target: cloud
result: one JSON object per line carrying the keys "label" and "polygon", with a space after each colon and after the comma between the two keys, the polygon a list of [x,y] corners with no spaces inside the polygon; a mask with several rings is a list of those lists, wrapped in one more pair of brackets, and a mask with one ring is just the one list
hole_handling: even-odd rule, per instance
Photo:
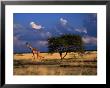
{"label": "cloud", "polygon": [[24,27],[20,24],[13,24],[13,28],[17,29],[18,28],[24,29],[22,28]]}
{"label": "cloud", "polygon": [[30,43],[33,48],[38,48],[40,50],[45,50],[48,44],[48,41],[46,40],[42,40],[30,41],[20,40],[18,37],[14,36],[13,39],[14,45],[14,49],[15,51],[14,52],[24,51],[25,52],[30,52],[30,48],[29,50],[26,46],[26,42]]}
{"label": "cloud", "polygon": [[[65,19],[61,17],[58,22],[58,24],[54,27],[56,28],[54,28],[56,33],[58,33],[55,35],[59,34],[60,35],[64,34],[73,33],[74,31],[73,25],[70,24],[67,19]],[[55,34],[55,33],[54,32],[54,34]]]}
{"label": "cloud", "polygon": [[48,44],[48,41],[44,40],[46,41],[38,41],[37,43],[42,46],[44,46]]}
{"label": "cloud", "polygon": [[96,45],[97,43],[97,38],[96,37],[86,36],[87,37],[82,37],[83,42],[86,44],[92,44]]}
{"label": "cloud", "polygon": [[25,32],[25,27],[23,25],[19,24],[13,24],[14,34],[16,34],[20,32]]}
{"label": "cloud", "polygon": [[60,20],[58,25],[55,27],[60,31],[59,34],[61,35],[66,33],[66,34],[70,33],[74,33],[75,32],[74,29],[73,24],[68,21],[68,20],[61,17],[59,20]]}
{"label": "cloud", "polygon": [[52,35],[50,32],[46,32],[46,34],[49,38],[53,36]]}
{"label": "cloud", "polygon": [[43,38],[48,38],[52,37],[52,34],[50,32],[44,31],[40,33],[40,36]]}
{"label": "cloud", "polygon": [[13,38],[14,46],[20,48],[23,46],[24,46],[25,42],[26,41],[20,40],[19,40],[17,36],[14,36]]}
{"label": "cloud", "polygon": [[57,27],[56,25],[53,29],[55,30],[52,32],[55,32],[60,35],[62,35],[63,34],[61,30],[58,30],[61,28],[57,28]]}
{"label": "cloud", "polygon": [[45,30],[35,31],[34,31],[27,27],[22,26],[24,25],[18,24],[14,24],[13,29],[14,27],[14,36],[16,36],[19,40],[24,41],[30,41],[43,40],[51,37],[53,35],[51,33]]}
{"label": "cloud", "polygon": [[61,25],[65,26],[68,22],[66,19],[62,18],[60,18],[60,21]]}
{"label": "cloud", "polygon": [[46,40],[37,40],[39,41],[35,41],[31,42],[32,46],[38,48],[40,48],[47,47],[48,43],[48,41]]}
{"label": "cloud", "polygon": [[44,27],[40,25],[35,23],[36,22],[30,22],[31,27],[34,29],[40,29],[44,28]]}
{"label": "cloud", "polygon": [[[48,46],[48,41],[46,40],[36,40],[38,41],[33,41],[29,42],[33,48],[37,48],[41,53],[42,51],[45,52],[49,49],[47,48]],[[25,48],[30,51],[26,46]]]}
{"label": "cloud", "polygon": [[17,37],[15,35],[13,38],[14,44],[15,44],[19,45],[19,41]]}
{"label": "cloud", "polygon": [[84,33],[87,34],[87,29],[85,28],[81,28],[83,29],[76,29],[74,30],[80,33]]}

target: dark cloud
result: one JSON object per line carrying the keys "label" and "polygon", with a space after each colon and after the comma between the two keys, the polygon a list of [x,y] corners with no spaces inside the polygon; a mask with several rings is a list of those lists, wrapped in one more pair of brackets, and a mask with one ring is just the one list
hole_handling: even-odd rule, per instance
{"label": "dark cloud", "polygon": [[88,15],[88,19],[84,20],[83,23],[83,27],[85,27],[87,29],[88,33],[88,35],[92,36],[97,37],[97,14],[93,13],[95,14],[92,14]]}

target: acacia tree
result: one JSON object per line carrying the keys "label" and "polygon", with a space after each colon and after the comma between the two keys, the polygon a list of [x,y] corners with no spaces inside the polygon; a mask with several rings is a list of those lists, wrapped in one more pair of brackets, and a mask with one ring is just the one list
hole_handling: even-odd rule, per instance
{"label": "acacia tree", "polygon": [[[77,35],[67,34],[68,35],[63,35],[59,37],[53,37],[48,39],[48,45],[49,53],[52,53],[57,52],[61,55],[60,56],[62,60],[67,54],[67,53],[72,52],[82,52],[83,50],[83,42],[81,36]],[[64,56],[63,55],[64,52],[66,52]]]}

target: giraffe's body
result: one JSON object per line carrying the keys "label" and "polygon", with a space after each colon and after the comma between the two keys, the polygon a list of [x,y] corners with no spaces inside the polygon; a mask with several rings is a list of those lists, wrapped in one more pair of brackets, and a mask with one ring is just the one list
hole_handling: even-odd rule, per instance
{"label": "giraffe's body", "polygon": [[39,55],[40,53],[38,49],[37,48],[33,48],[30,44],[26,43],[27,47],[31,49],[34,59],[35,59],[35,55],[37,55],[37,58],[41,58],[39,59],[43,58],[45,58]]}

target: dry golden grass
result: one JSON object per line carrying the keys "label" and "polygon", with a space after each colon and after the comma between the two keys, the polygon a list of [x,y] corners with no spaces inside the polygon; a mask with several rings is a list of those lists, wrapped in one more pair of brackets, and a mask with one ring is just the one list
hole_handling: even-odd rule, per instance
{"label": "dry golden grass", "polygon": [[[13,74],[16,75],[96,75],[97,73],[97,52],[95,51],[86,51],[86,55],[85,53],[82,57],[80,56],[76,53],[68,53],[66,57],[62,60],[60,59],[60,55],[57,53],[52,54],[46,53],[42,53],[39,55],[45,57],[41,59],[36,58],[36,60],[34,60],[32,56],[33,56],[32,53],[15,54],[14,55],[14,67]],[[65,54],[64,52],[63,55]]]}
{"label": "dry golden grass", "polygon": [[[33,59],[32,55],[33,57],[32,53],[25,53],[21,54],[14,54],[14,59],[18,60],[22,59],[20,60],[25,59]],[[51,54],[47,53],[40,53],[40,57],[41,56],[45,57],[43,58],[42,59],[60,59],[60,57],[59,53],[55,53]],[[97,55],[96,51],[92,51],[88,53],[83,56],[83,60],[84,59],[90,60],[97,59]],[[68,53],[66,57],[64,58],[74,58],[73,54],[77,57],[75,58],[82,59],[82,57],[81,57],[76,53],[71,52],[73,53]],[[37,56],[36,58],[37,60],[41,60],[41,59],[37,59]],[[65,55],[65,53],[62,54]]]}

